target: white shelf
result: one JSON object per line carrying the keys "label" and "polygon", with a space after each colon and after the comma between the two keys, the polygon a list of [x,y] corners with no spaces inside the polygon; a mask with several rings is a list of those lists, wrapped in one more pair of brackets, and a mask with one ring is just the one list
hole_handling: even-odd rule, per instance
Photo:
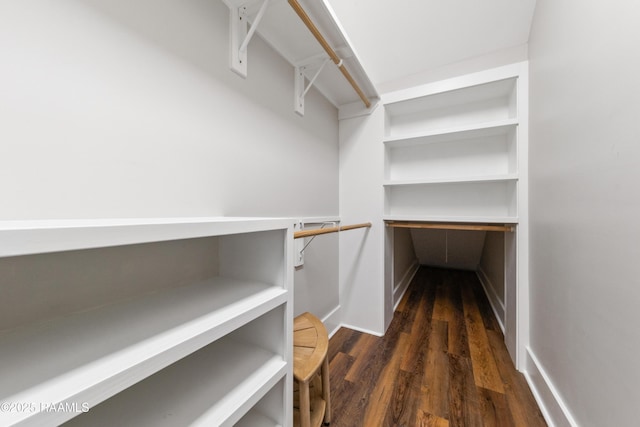
{"label": "white shelf", "polygon": [[[237,280],[219,277],[204,282],[97,309],[73,314],[45,323],[7,332],[0,337],[0,400],[9,402],[88,403],[91,407],[186,356],[263,314],[288,301],[288,289],[263,283]],[[2,412],[0,416],[0,425],[11,425],[22,422],[26,425],[51,425],[68,420],[74,414],[49,412]]]}
{"label": "white shelf", "polygon": [[430,130],[415,134],[387,137],[383,141],[387,147],[404,147],[427,144],[432,144],[446,142],[481,138],[506,134],[518,125],[518,121],[515,117],[510,119],[501,120],[469,125],[465,125],[442,129]]}
{"label": "white shelf", "polygon": [[509,181],[518,181],[518,174],[507,174],[505,175],[474,176],[472,177],[468,176],[452,177],[415,180],[393,181],[385,181],[382,185],[386,187],[403,186],[429,185],[463,183],[481,183],[485,182],[487,183]]}
{"label": "white shelf", "polygon": [[439,216],[417,215],[385,215],[383,218],[384,221],[398,221],[421,222],[432,222],[455,223],[480,223],[503,224],[518,224],[518,217],[510,216],[499,217],[497,216]]}
{"label": "white shelf", "polygon": [[[256,28],[256,32],[260,37],[293,66],[304,65],[307,82],[313,77],[327,55],[323,48],[287,2],[283,0],[271,0],[262,19]],[[298,0],[302,7],[334,49],[343,60],[344,65],[373,104],[378,96],[375,86],[371,82],[338,22],[327,0]],[[324,67],[313,84],[335,107],[357,102],[361,103],[358,95],[344,77],[338,68],[331,62]],[[248,22],[253,23],[262,4],[261,0],[222,0],[231,8],[246,7]],[[252,67],[252,59],[250,53],[247,59],[248,75],[262,71]],[[292,72],[291,84],[294,84]]]}
{"label": "white shelf", "polygon": [[511,180],[495,180],[491,181],[473,181],[437,183],[385,186],[386,200],[385,216],[423,216],[446,217],[510,217],[517,216],[517,181]]}
{"label": "white shelf", "polygon": [[236,427],[281,427],[279,423],[262,414],[257,411],[252,410],[243,417],[236,425]]}
{"label": "white shelf", "polygon": [[95,248],[193,238],[243,233],[273,229],[285,229],[293,223],[291,219],[253,218],[211,217],[197,217],[195,218],[148,218],[114,219],[63,220],[0,221],[0,257],[5,257],[52,252]]}
{"label": "white shelf", "polygon": [[408,135],[425,135],[462,130],[474,126],[481,126],[485,123],[498,122],[507,122],[517,119],[516,92],[516,84],[517,78],[509,78],[501,80],[414,98],[392,103],[385,104],[388,125],[386,129],[387,139],[394,139]]}
{"label": "white shelf", "polygon": [[470,182],[484,179],[490,180],[497,176],[514,177],[518,169],[517,162],[516,124],[492,123],[490,127],[469,127],[465,130],[451,133],[439,133],[428,136],[387,142],[385,146],[386,161],[385,176],[389,183],[409,181],[422,182]]}
{"label": "white shelf", "polygon": [[[282,356],[245,343],[236,342],[230,338],[224,338],[135,385],[68,423],[68,427],[74,426],[109,427],[116,425],[128,425],[140,427],[208,426],[231,426],[241,419],[287,372],[287,365]],[[277,424],[254,412],[243,420],[266,422],[262,424],[247,424],[266,426]]]}
{"label": "white shelf", "polygon": [[498,99],[500,100],[507,99],[512,96],[515,89],[515,84],[516,78],[505,78],[495,81],[489,82],[432,93],[409,97],[402,99],[394,99],[388,96],[385,102],[385,108],[390,116],[403,116],[412,115],[417,113],[424,114],[432,111],[436,111],[453,107],[463,107],[476,104],[484,101]]}

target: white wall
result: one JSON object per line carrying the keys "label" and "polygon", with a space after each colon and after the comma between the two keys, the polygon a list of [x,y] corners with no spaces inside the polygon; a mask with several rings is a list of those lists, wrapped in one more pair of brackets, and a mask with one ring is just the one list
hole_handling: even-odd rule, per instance
{"label": "white wall", "polygon": [[340,299],[342,318],[345,325],[355,329],[380,335],[384,333],[393,314],[393,280],[383,281],[385,270],[385,229],[382,219],[383,193],[383,164],[384,148],[382,142],[384,127],[384,110],[379,106],[371,115],[340,120],[340,209],[341,219],[345,224],[371,222],[371,228],[340,233],[339,238],[340,270]]}
{"label": "white wall", "polygon": [[501,232],[486,232],[483,249],[477,271],[493,310],[504,330],[505,314],[505,233]]}
{"label": "white wall", "polygon": [[[305,238],[303,245],[309,243],[303,252],[305,261],[303,265],[295,269],[294,276],[294,315],[299,315],[306,311],[310,311],[324,321],[326,329],[330,334],[338,329],[341,322],[339,308],[340,304],[339,297],[339,284],[338,265],[339,261],[338,246],[338,233],[316,236],[311,242],[311,238]],[[321,223],[306,223],[305,229],[319,228]]]}
{"label": "white wall", "polygon": [[[228,8],[219,0],[137,0],[64,0],[53,2],[27,0],[18,2],[2,1],[0,10],[0,219],[204,216],[219,215],[320,217],[338,215],[338,132],[337,109],[312,89],[307,96],[305,118],[293,114],[293,68],[257,37],[249,45],[249,76],[245,81],[228,69]],[[335,281],[338,263],[332,256],[327,275]],[[320,286],[326,283],[315,273],[305,286]],[[324,256],[324,250],[308,256],[307,265]],[[337,253],[337,240],[326,250]],[[337,282],[330,298],[337,299]],[[303,309],[315,311],[313,303]]]}
{"label": "white wall", "polygon": [[386,93],[409,88],[467,74],[478,72],[527,60],[528,54],[528,46],[525,44],[498,50],[487,54],[470,58],[438,67],[425,70],[421,72],[409,75],[403,78],[378,84],[377,88],[380,93]]}
{"label": "white wall", "polygon": [[405,228],[393,228],[393,300],[394,308],[398,305],[402,297],[406,291],[419,266],[418,259],[417,259],[410,230]]}
{"label": "white wall", "polygon": [[395,228],[394,233],[394,283],[398,284],[403,278],[405,274],[417,261],[414,248],[409,229],[401,228]]}
{"label": "white wall", "polygon": [[[538,0],[530,42],[531,104],[530,161],[530,224],[531,330],[529,371],[558,426],[566,424],[569,413],[580,426],[629,426],[638,424],[637,404],[640,400],[638,355],[640,351],[638,335],[640,290],[638,272],[640,224],[640,199],[638,189],[640,178],[640,25],[640,3],[620,0],[605,2],[570,0],[562,1]],[[566,413],[553,404],[553,395],[546,387],[555,387],[556,395],[566,406]]]}
{"label": "white wall", "polygon": [[446,230],[430,229],[412,229],[411,233],[418,260],[422,265],[426,265],[446,268],[476,271],[479,264],[482,253],[486,232],[476,231]]}
{"label": "white wall", "polygon": [[245,81],[228,70],[228,9],[219,1],[113,1],[101,0],[44,2],[28,1],[3,3],[0,15],[2,62],[0,69],[2,163],[0,169],[4,205],[1,218],[43,218],[226,215],[337,215],[337,110],[316,93],[312,94],[306,116],[300,119],[292,112],[293,69],[259,39],[252,40],[249,53],[249,78]]}

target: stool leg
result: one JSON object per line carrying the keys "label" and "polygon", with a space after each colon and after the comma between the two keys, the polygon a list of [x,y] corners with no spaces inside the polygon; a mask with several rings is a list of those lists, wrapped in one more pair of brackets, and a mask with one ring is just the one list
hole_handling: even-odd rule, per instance
{"label": "stool leg", "polygon": [[300,390],[300,417],[301,427],[310,427],[310,403],[309,382],[299,382]]}
{"label": "stool leg", "polygon": [[328,357],[325,357],[323,362],[321,376],[322,374],[322,379],[323,399],[326,403],[326,407],[324,417],[324,424],[329,425],[331,421],[331,413],[330,392],[329,369]]}

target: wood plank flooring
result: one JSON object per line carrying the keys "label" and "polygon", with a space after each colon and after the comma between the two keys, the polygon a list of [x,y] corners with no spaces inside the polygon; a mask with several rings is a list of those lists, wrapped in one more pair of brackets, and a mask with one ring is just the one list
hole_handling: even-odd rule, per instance
{"label": "wood plank flooring", "polygon": [[547,426],[522,374],[516,371],[507,352],[502,334],[477,277],[471,272],[421,267],[395,313],[393,321],[384,337],[378,337],[342,328],[330,339],[329,348],[332,412],[332,427],[370,427],[383,426],[414,427]]}

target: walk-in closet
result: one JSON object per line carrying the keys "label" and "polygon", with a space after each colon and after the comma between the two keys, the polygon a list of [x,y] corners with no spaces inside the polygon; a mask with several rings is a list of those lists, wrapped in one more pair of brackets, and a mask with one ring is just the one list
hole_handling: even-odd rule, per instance
{"label": "walk-in closet", "polygon": [[639,289],[637,277],[640,162],[639,6],[629,1],[594,2],[539,0],[436,1],[248,0],[0,0],[0,426],[171,426],[341,427],[628,426],[637,425]]}

